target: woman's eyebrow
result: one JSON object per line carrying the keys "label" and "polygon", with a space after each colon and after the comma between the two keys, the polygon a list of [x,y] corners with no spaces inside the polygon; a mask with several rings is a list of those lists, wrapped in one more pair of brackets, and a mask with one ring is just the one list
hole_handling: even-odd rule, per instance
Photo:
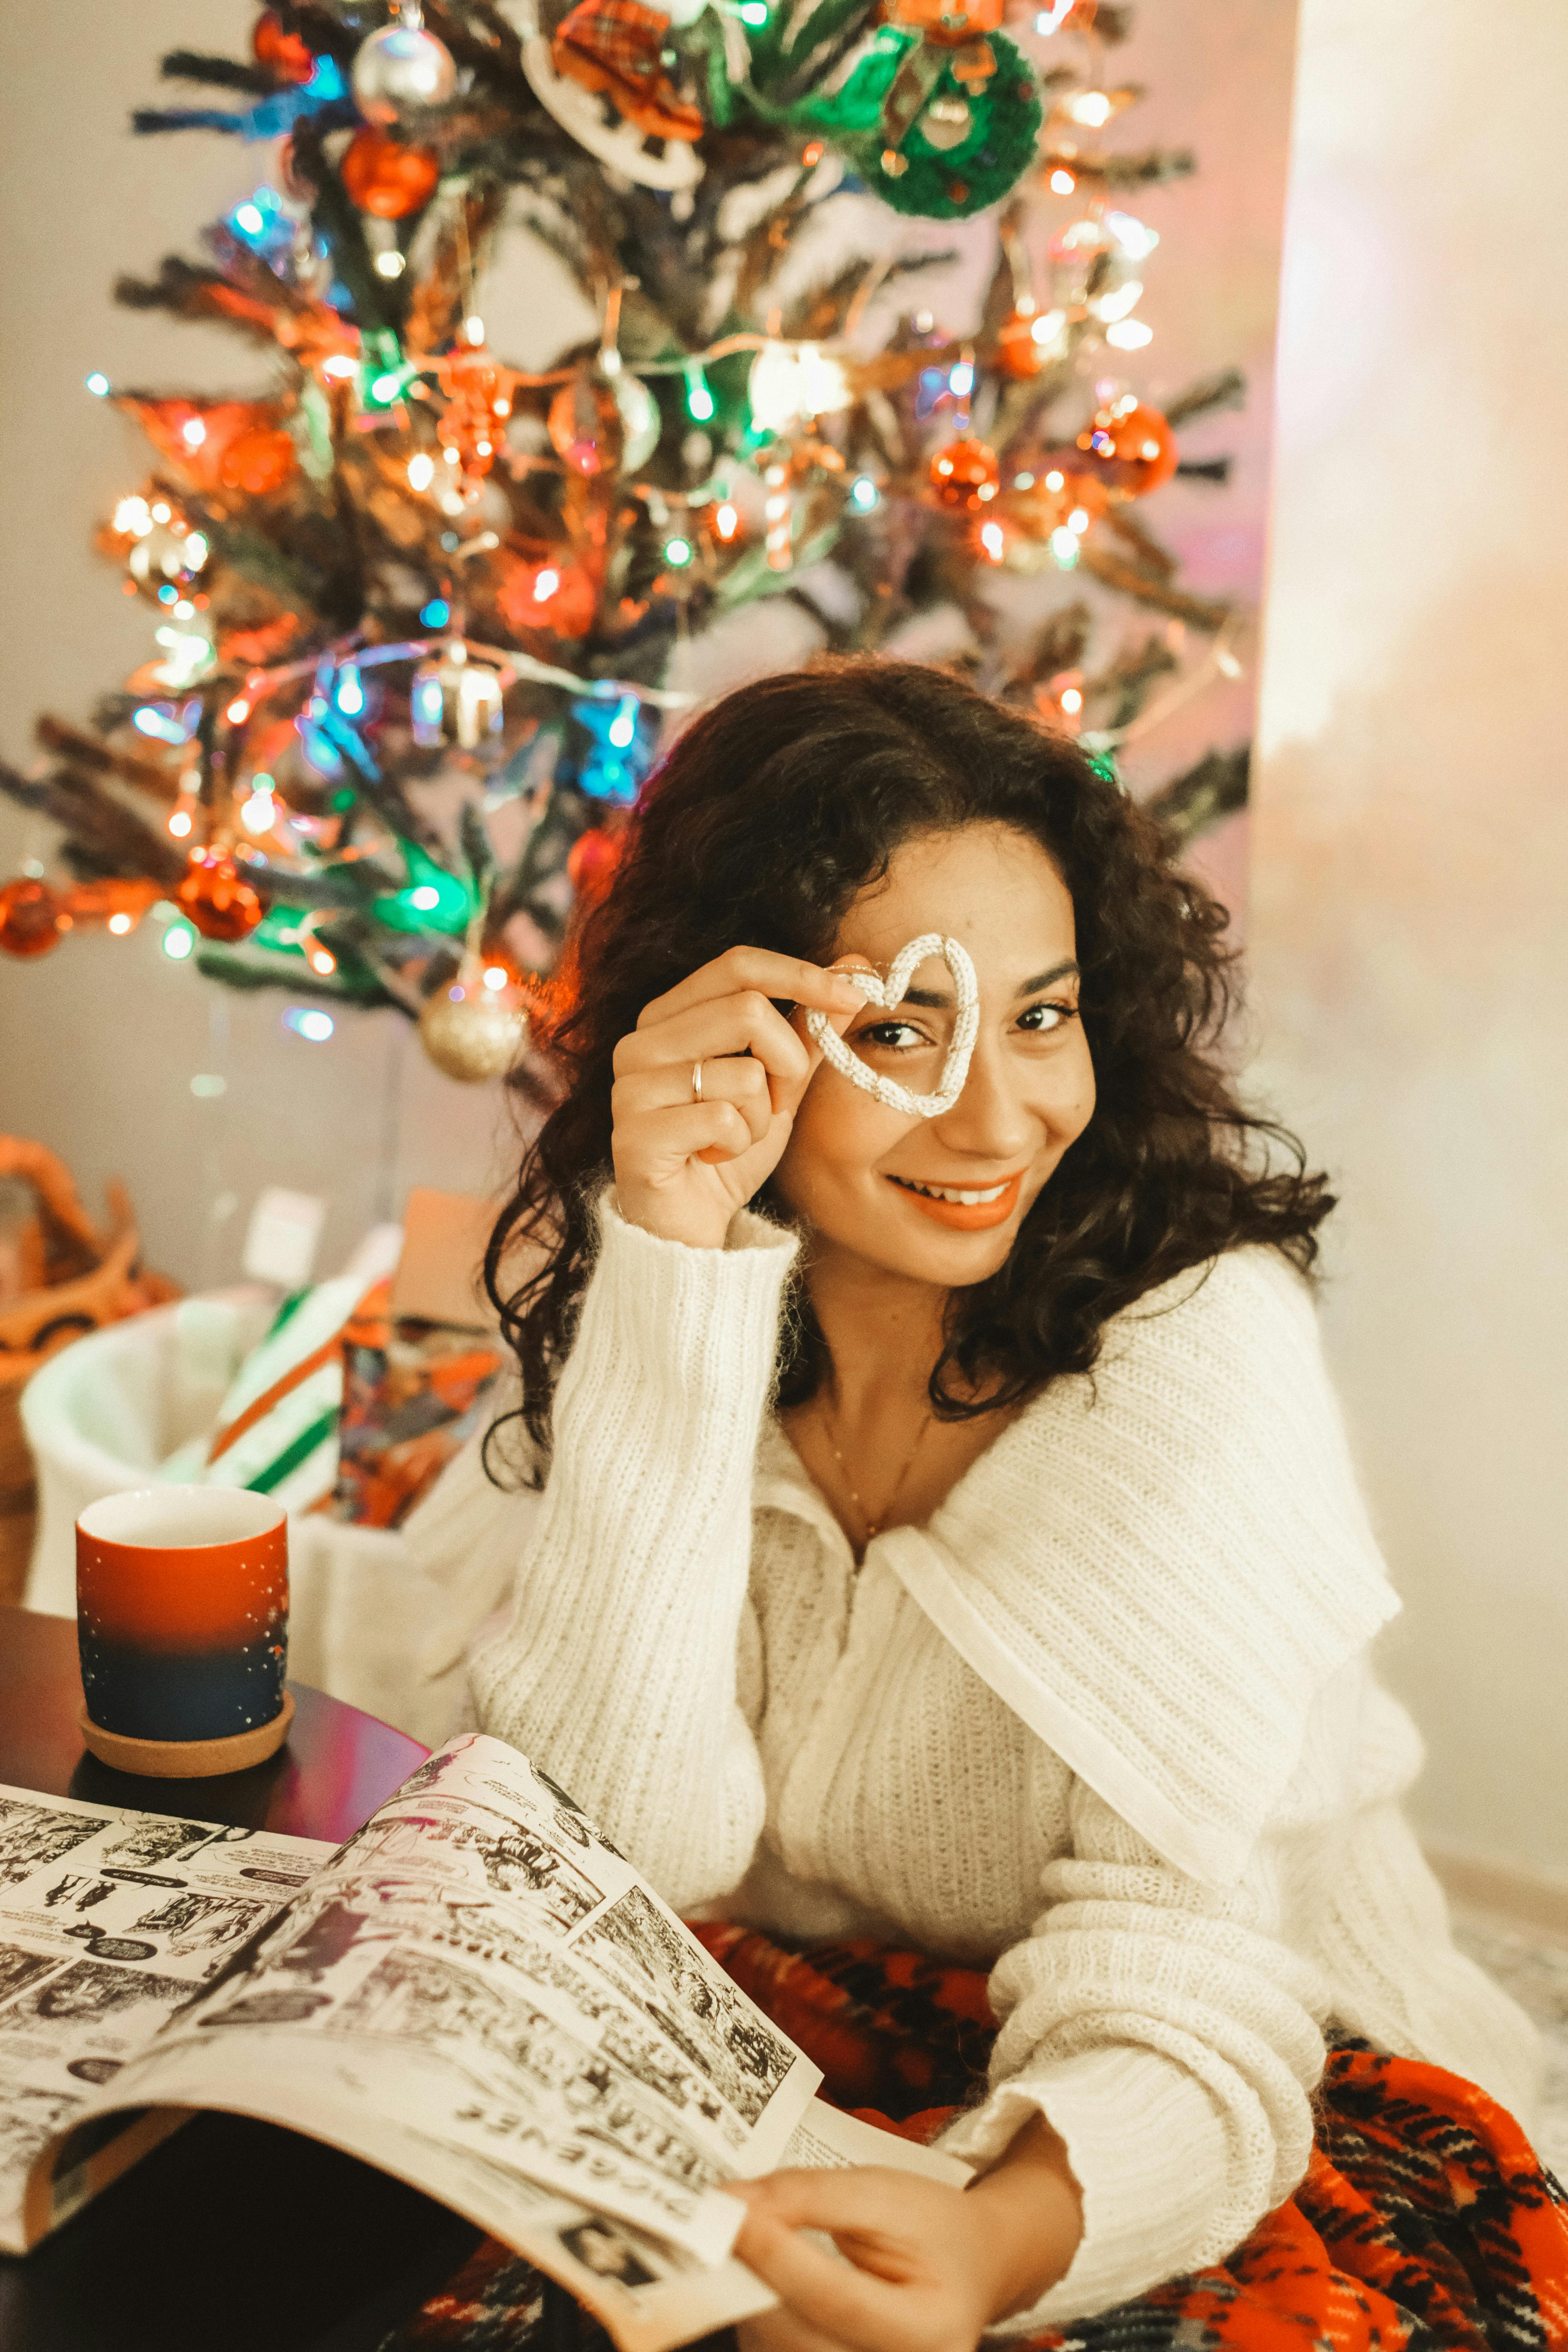
{"label": "woman's eyebrow", "polygon": [[[1022,984],[1015,993],[1019,997],[1030,995],[1065,978],[1079,976],[1079,969],[1075,960],[1068,959]],[[902,1003],[923,1009],[945,1009],[951,1006],[952,999],[946,992],[912,987],[906,991]]]}

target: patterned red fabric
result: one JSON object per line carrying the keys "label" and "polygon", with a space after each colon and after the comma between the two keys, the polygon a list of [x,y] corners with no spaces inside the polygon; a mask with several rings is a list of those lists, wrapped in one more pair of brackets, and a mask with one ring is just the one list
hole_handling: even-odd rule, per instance
{"label": "patterned red fabric", "polygon": [[[1167,2283],[1107,2313],[1027,2339],[1029,2352],[1563,2352],[1568,2346],[1568,2199],[1510,2116],[1477,2086],[1432,2065],[1381,2054],[1352,2036],[1333,2032],[1325,2074],[1315,2096],[1316,2138],[1307,2178],[1224,2263]],[[917,2139],[931,2139],[960,2105],[981,2095],[994,2028],[983,1974],[860,1940],[794,1955],[751,1930],[704,1923],[693,1930],[731,1974],[823,2068],[823,2096]],[[442,2293],[381,2347],[387,2352],[542,2352],[539,2273],[488,2240]],[[603,2352],[609,2339],[584,2315],[576,2334],[583,2352]]]}
{"label": "patterned red fabric", "polygon": [[700,110],[682,100],[662,65],[661,50],[671,22],[668,16],[636,0],[579,0],[552,36],[552,58],[557,73],[573,79],[591,91],[606,93],[619,112],[646,135],[694,142],[707,128]]}

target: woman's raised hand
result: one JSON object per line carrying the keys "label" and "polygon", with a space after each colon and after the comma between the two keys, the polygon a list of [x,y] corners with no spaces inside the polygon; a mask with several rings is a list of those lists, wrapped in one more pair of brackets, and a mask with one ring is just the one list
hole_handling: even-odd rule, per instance
{"label": "woman's raised hand", "polygon": [[[721,1247],[731,1221],[772,1173],[784,1150],[797,1107],[822,1055],[769,1001],[777,998],[826,1012],[841,1032],[866,1001],[865,991],[843,974],[772,951],[738,946],[709,963],[644,1009],[635,1032],[620,1039],[614,1055],[612,1153],[622,1214],[651,1234],[696,1246]],[[700,1100],[692,1083],[697,1065],[701,1064]]]}

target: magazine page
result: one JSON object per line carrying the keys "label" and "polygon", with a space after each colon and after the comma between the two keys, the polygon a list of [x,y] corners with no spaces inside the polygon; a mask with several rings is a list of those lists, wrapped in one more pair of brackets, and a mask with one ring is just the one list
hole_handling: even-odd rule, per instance
{"label": "magazine page", "polygon": [[152,1814],[0,1786],[0,2249],[23,2252],[23,2192],[30,2166],[47,2141],[73,2126],[169,2019],[220,1973],[234,1953],[270,1924],[332,1850],[330,1843]]}
{"label": "magazine page", "polygon": [[[192,2005],[171,2019],[100,2105],[219,2106],[283,2123],[342,2147],[441,2197],[521,2251],[538,2230],[541,2192],[660,2242],[670,2254],[711,2266],[727,2254],[742,2214],[720,2182],[777,2164],[821,2075],[739,1989],[569,1799],[503,1742],[465,1734],[426,1761]],[[26,2219],[30,2237],[51,2226],[76,2168],[69,2145],[37,2179]]]}

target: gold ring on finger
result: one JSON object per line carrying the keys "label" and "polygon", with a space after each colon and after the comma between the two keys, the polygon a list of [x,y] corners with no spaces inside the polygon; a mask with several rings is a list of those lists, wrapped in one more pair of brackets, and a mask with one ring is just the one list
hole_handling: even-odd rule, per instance
{"label": "gold ring on finger", "polygon": [[693,1100],[700,1105],[703,1098],[702,1076],[702,1063],[700,1059],[694,1065],[691,1081]]}

